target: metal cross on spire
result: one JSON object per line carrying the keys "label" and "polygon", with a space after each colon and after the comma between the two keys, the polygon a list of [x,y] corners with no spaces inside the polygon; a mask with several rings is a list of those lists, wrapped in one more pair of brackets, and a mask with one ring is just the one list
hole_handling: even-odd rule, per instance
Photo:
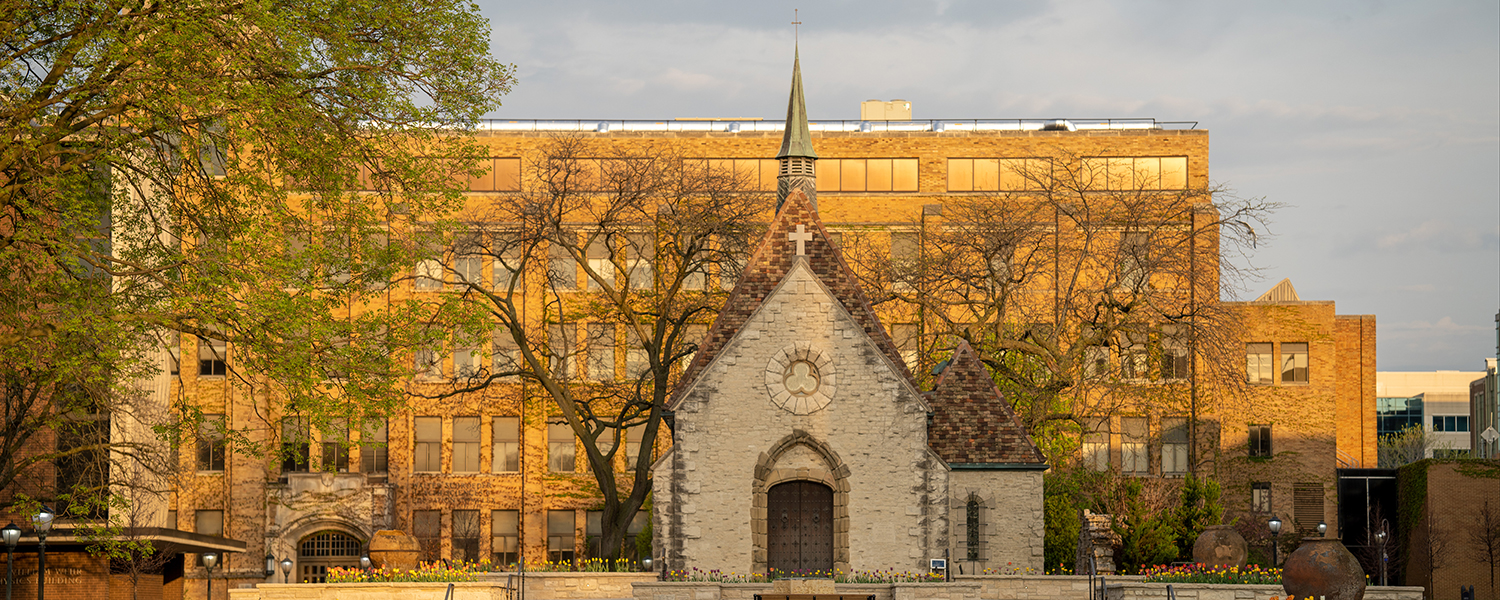
{"label": "metal cross on spire", "polygon": [[794,21],[790,24],[794,24],[794,41],[799,43],[800,39],[800,30],[799,26],[802,24],[798,15],[799,10],[794,8]]}

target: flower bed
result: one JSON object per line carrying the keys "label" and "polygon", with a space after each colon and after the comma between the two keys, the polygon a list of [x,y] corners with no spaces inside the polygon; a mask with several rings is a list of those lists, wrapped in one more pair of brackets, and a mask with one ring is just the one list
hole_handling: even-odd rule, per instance
{"label": "flower bed", "polygon": [[944,577],[940,574],[907,571],[897,572],[892,569],[852,571],[846,572],[841,570],[796,572],[786,572],[774,569],[766,573],[750,573],[724,572],[718,569],[702,570],[695,567],[690,569],[667,571],[662,581],[675,582],[752,583],[766,583],[785,578],[821,578],[832,579],[835,584],[929,583],[944,583]]}
{"label": "flower bed", "polygon": [[1263,567],[1256,565],[1244,567],[1230,567],[1198,563],[1196,564],[1170,567],[1163,565],[1150,568],[1145,571],[1143,581],[1147,583],[1201,583],[1224,584],[1281,585],[1282,573],[1281,569]]}
{"label": "flower bed", "polygon": [[373,569],[345,568],[335,567],[328,570],[327,583],[396,583],[419,582],[471,582],[477,580],[477,576],[469,564],[459,563],[455,566],[437,562],[420,562],[417,569],[403,569],[387,568]]}

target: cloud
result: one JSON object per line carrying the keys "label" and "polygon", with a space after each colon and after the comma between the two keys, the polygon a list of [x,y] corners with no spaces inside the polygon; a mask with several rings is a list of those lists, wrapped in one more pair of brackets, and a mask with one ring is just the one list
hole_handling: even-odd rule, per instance
{"label": "cloud", "polygon": [[1424,249],[1443,253],[1468,252],[1500,248],[1500,232],[1493,230],[1487,231],[1474,227],[1463,227],[1445,221],[1429,220],[1408,229],[1386,233],[1375,238],[1375,247],[1381,250],[1392,250],[1408,252],[1414,249]]}
{"label": "cloud", "polygon": [[1471,333],[1492,331],[1492,325],[1467,325],[1458,323],[1448,316],[1443,316],[1435,323],[1421,320],[1398,323],[1382,323],[1379,327],[1400,332],[1458,333]]}

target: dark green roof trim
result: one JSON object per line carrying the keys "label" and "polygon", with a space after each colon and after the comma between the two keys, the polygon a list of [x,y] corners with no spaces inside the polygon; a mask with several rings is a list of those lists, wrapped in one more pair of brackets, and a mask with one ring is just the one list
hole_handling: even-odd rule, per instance
{"label": "dark green roof trim", "polygon": [[1039,471],[1049,469],[1048,465],[1044,463],[954,463],[949,465],[952,470],[1004,470]]}
{"label": "dark green roof trim", "polygon": [[783,140],[777,158],[797,157],[818,158],[812,146],[800,72],[800,57],[798,52],[794,51],[794,69]]}

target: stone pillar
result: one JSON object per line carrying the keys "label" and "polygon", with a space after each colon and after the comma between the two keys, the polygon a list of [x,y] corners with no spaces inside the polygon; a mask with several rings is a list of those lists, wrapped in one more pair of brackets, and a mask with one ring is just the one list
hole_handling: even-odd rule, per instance
{"label": "stone pillar", "polygon": [[1080,534],[1077,553],[1077,559],[1074,572],[1078,574],[1092,574],[1107,575],[1114,574],[1116,569],[1113,560],[1114,547],[1120,543],[1119,536],[1112,531],[1112,515],[1095,514],[1085,508],[1080,515]]}

